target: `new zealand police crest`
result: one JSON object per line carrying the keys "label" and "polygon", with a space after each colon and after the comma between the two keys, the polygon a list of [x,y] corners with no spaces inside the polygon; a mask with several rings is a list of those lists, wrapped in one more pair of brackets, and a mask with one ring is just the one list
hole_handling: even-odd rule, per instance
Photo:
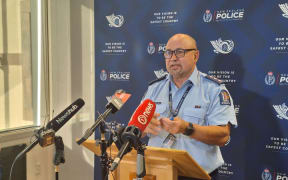
{"label": "new zealand police crest", "polygon": [[204,22],[208,22],[206,23],[211,22],[212,18],[212,14],[211,14],[210,10],[206,10],[203,16],[203,18]]}
{"label": "new zealand police crest", "polygon": [[214,52],[218,54],[218,53],[227,54],[228,54],[233,50],[234,46],[234,42],[231,40],[224,40],[223,42],[221,38],[217,39],[219,40],[210,41],[212,45],[214,48]]}
{"label": "new zealand police crest", "polygon": [[273,72],[268,72],[266,76],[265,77],[265,83],[268,85],[273,85],[275,82],[275,75],[274,77]]}
{"label": "new zealand police crest", "polygon": [[272,180],[272,176],[269,170],[270,169],[265,169],[262,173],[262,177],[261,175],[262,179],[263,180]]}
{"label": "new zealand police crest", "polygon": [[121,27],[123,25],[124,21],[124,17],[121,15],[116,15],[115,17],[114,12],[112,15],[108,16],[106,16],[107,21],[108,20],[110,28],[111,27]]}
{"label": "new zealand police crest", "polygon": [[107,80],[107,72],[103,69],[100,74],[100,79],[103,81]]}
{"label": "new zealand police crest", "polygon": [[154,44],[153,43],[153,42],[150,42],[147,48],[147,52],[150,54],[156,53],[155,52],[156,49]]}

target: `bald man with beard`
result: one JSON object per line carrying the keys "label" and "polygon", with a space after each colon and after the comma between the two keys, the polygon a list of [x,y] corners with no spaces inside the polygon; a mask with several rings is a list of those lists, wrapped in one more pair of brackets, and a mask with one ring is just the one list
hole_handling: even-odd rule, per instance
{"label": "bald man with beard", "polygon": [[[228,91],[225,86],[220,80],[203,73],[198,70],[196,65],[200,54],[195,39],[186,34],[175,34],[168,40],[164,54],[166,68],[169,74],[151,82],[142,100],[151,99],[157,104],[156,111],[152,120],[145,130],[143,136],[147,135],[149,138],[148,146],[178,149],[187,151],[193,158],[213,179],[217,179],[219,167],[224,164],[220,148],[230,142],[230,126],[237,126],[237,122],[234,109],[233,101]],[[179,180],[192,179],[194,178],[179,177]]]}

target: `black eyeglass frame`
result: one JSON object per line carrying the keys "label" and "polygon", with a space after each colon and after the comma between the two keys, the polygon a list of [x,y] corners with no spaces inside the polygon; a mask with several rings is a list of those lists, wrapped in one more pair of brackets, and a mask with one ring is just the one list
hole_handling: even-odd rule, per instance
{"label": "black eyeglass frame", "polygon": [[[186,53],[186,52],[193,51],[197,51],[197,49],[195,48],[189,49],[185,49],[179,48],[177,49],[173,50],[175,51],[169,50],[165,50],[163,54],[166,60],[167,59],[171,59],[173,55],[174,53],[176,57],[179,58],[184,57]],[[179,53],[178,56],[176,52],[180,50],[183,50],[184,53],[182,57],[182,55],[180,56],[179,57]],[[170,57],[166,57],[165,55],[167,51],[171,52],[171,53]]]}

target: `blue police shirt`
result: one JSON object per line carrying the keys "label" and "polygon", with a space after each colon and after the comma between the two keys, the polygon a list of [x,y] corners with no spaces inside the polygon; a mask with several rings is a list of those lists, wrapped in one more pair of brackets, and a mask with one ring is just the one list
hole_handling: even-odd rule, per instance
{"label": "blue police shirt", "polygon": [[[227,125],[229,122],[236,127],[237,125],[233,102],[225,86],[215,80],[207,78],[207,75],[197,70],[196,66],[194,71],[187,81],[178,89],[171,79],[172,77],[169,75],[164,79],[150,85],[143,99],[150,99],[156,103],[156,112],[160,114],[160,117],[169,117],[169,82],[171,82],[171,87],[173,110],[175,110],[187,87],[192,84],[192,87],[186,97],[181,107],[177,116],[188,122],[204,126],[215,125]],[[209,145],[196,140],[182,134],[175,134],[176,138],[176,143],[171,147],[175,149],[186,150],[197,163],[205,170],[209,173],[225,163],[224,162],[219,146],[215,145]],[[169,133],[163,130],[157,136],[149,134],[149,139],[148,146],[163,147],[163,142]]]}

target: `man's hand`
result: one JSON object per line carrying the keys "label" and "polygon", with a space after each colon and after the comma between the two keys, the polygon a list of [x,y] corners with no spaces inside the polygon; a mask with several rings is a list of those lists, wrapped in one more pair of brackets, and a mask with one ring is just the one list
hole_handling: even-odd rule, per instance
{"label": "man's hand", "polygon": [[170,120],[169,118],[160,118],[161,126],[164,129],[168,132],[172,134],[174,134],[183,133],[188,125],[188,122],[187,122],[182,119],[178,117],[175,117],[174,120]]}
{"label": "man's hand", "polygon": [[148,125],[145,129],[142,137],[143,137],[148,133],[155,135],[158,135],[161,130],[162,129],[160,125],[161,125],[160,122],[159,118],[160,114],[158,113],[154,113],[153,117]]}

